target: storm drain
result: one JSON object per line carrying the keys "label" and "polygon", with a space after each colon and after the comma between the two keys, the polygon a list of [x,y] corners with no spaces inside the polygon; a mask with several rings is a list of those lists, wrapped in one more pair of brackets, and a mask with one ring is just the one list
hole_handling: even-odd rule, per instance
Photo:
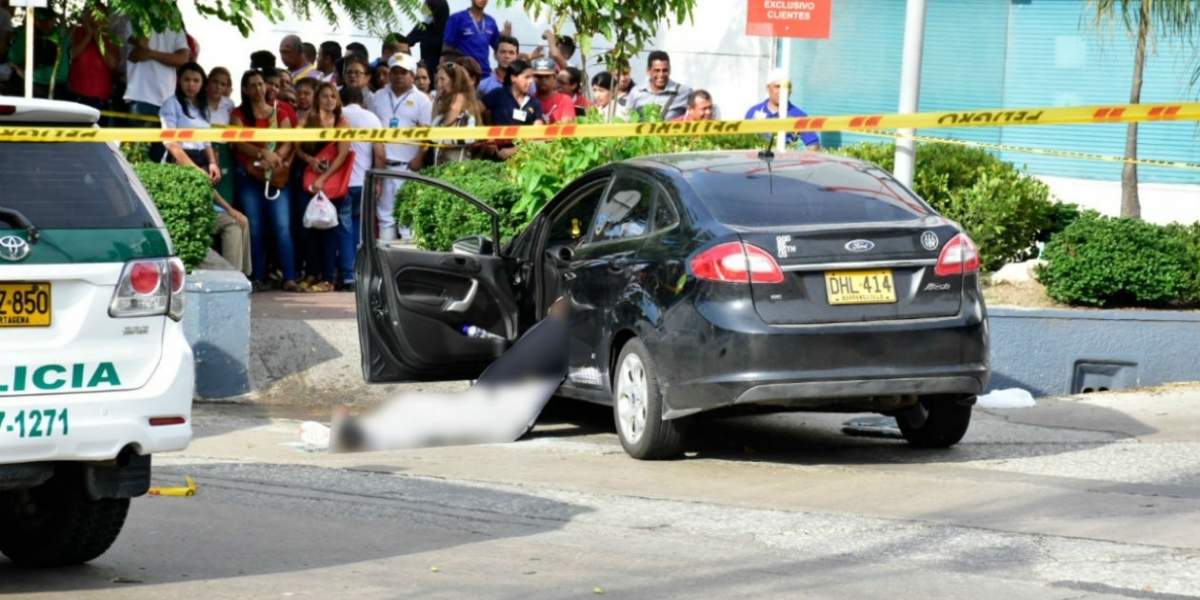
{"label": "storm drain", "polygon": [[1112,390],[1131,389],[1138,386],[1138,366],[1136,362],[1122,361],[1079,360],[1075,364],[1071,390],[1073,394],[1103,392]]}

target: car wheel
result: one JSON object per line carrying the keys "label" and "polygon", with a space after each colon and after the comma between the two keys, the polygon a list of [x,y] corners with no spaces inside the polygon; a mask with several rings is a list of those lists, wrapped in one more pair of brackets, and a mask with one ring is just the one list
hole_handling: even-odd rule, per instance
{"label": "car wheel", "polygon": [[57,567],[81,564],[99,557],[113,544],[122,529],[130,504],[130,499],[92,499],[84,488],[83,478],[77,472],[59,467],[58,473],[44,484],[32,489],[0,492],[0,552],[18,565],[28,567]]}
{"label": "car wheel", "polygon": [[938,399],[934,400],[922,399],[920,405],[924,410],[924,419],[912,411],[896,416],[897,423],[904,438],[911,445],[922,448],[947,448],[961,441],[969,426],[973,405],[961,403],[959,399]]}
{"label": "car wheel", "polygon": [[684,425],[680,420],[663,420],[663,399],[655,363],[643,344],[638,339],[632,339],[623,348],[619,358],[614,376],[614,417],[622,446],[631,457],[644,460],[656,460],[676,457],[682,452]]}

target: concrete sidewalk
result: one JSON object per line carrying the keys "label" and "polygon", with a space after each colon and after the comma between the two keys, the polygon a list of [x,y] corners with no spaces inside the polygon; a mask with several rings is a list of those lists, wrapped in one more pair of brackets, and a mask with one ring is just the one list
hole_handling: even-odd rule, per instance
{"label": "concrete sidewalk", "polygon": [[251,294],[250,376],[253,393],[233,400],[279,405],[329,407],[336,404],[374,404],[403,390],[457,391],[467,388],[466,383],[455,382],[447,383],[391,385],[366,385],[362,375],[354,294],[342,292],[318,293],[292,293],[272,291]]}

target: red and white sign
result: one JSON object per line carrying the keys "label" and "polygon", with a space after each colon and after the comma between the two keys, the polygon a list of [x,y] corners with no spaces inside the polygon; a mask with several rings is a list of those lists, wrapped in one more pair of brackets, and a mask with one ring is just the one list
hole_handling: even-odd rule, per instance
{"label": "red and white sign", "polygon": [[748,6],[746,34],[753,36],[826,39],[830,37],[831,9],[832,0],[747,0]]}

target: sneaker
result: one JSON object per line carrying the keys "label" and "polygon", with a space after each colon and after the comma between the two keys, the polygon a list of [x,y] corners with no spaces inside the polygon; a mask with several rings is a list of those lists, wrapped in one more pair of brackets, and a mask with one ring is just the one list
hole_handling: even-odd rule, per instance
{"label": "sneaker", "polygon": [[337,287],[337,291],[342,292],[347,292],[354,293],[356,290],[356,285],[354,281],[350,281],[348,282],[344,282]]}

